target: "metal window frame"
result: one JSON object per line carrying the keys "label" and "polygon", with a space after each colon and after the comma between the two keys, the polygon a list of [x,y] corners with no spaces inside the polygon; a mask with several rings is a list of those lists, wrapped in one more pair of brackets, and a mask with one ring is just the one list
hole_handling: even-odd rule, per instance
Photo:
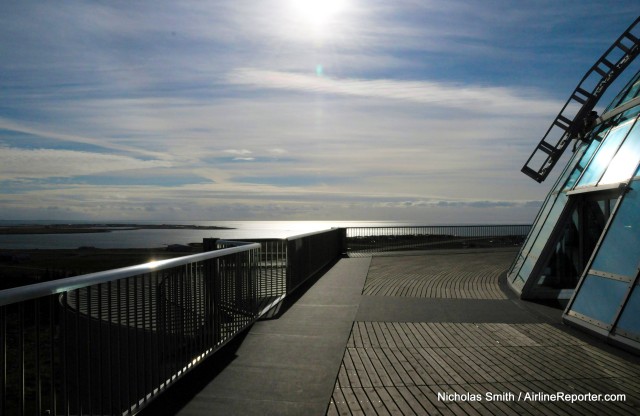
{"label": "metal window frame", "polygon": [[[596,246],[570,300],[567,305],[561,319],[568,324],[585,329],[590,332],[601,336],[623,347],[636,351],[640,350],[640,343],[632,338],[625,337],[623,334],[616,331],[618,322],[630,298],[631,294],[634,289],[640,282],[640,265],[639,265],[635,276],[624,276],[595,270],[591,268],[610,229],[615,220],[624,200],[634,181],[638,182],[638,177],[635,177],[626,182],[623,190],[602,233]],[[582,285],[588,274],[592,274],[607,279],[622,281],[630,283],[617,308],[613,318],[611,324],[604,323],[571,310],[573,305]],[[640,333],[637,338],[640,340]]]}

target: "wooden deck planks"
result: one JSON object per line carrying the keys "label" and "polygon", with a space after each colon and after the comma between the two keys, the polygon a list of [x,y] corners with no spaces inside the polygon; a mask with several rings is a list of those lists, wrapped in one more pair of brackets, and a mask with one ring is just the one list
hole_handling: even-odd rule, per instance
{"label": "wooden deck planks", "polygon": [[[485,415],[530,414],[560,415],[573,414],[598,415],[602,413],[628,415],[637,414],[640,407],[640,365],[637,361],[629,361],[569,336],[559,329],[549,324],[393,323],[367,322],[355,322],[349,343],[343,361],[328,414],[418,414]],[[532,393],[603,394],[626,393],[626,400],[617,402],[575,402],[534,400],[474,401],[452,401],[438,400],[438,392],[477,394],[485,398],[486,392],[519,394]]]}
{"label": "wooden deck planks", "polygon": [[506,296],[499,287],[498,278],[502,272],[507,269],[514,257],[514,252],[492,253],[489,259],[481,253],[466,253],[450,255],[430,254],[419,256],[405,256],[400,263],[395,257],[373,257],[369,272],[364,289],[363,294],[373,296],[396,296],[430,298],[487,299],[506,299]]}

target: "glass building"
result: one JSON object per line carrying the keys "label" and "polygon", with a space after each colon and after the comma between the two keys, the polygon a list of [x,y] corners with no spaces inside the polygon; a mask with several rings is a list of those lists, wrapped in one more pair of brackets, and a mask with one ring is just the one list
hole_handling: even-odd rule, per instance
{"label": "glass building", "polygon": [[[548,168],[553,166],[569,142],[573,142],[573,154],[543,203],[529,235],[508,273],[509,286],[524,299],[555,299],[566,303],[563,319],[565,323],[578,326],[636,351],[640,349],[640,71],[631,79],[599,117],[592,111],[599,97],[581,83],[564,107],[575,107],[576,117],[572,120],[561,113],[551,127],[561,127],[562,137],[557,144],[549,145],[544,138],[536,150],[547,158],[545,167],[536,171],[525,166],[522,171],[539,181],[543,180]],[[597,90],[612,75],[602,68],[622,72],[638,53],[640,36],[631,34],[639,20],[632,25],[585,77],[592,73],[601,78],[592,83]],[[615,61],[610,59],[609,52],[619,53]],[[616,61],[626,64],[616,68]]]}

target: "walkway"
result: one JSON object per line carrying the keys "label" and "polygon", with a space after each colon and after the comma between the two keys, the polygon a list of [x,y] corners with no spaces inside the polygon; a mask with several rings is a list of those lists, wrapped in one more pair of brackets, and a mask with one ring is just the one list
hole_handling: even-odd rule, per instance
{"label": "walkway", "polygon": [[[255,415],[416,414],[626,414],[631,415],[640,413],[640,359],[604,344],[560,324],[560,310],[515,300],[500,277],[515,255],[513,250],[476,250],[418,253],[368,258],[342,259],[301,296],[280,318],[256,323],[243,339],[230,346],[210,364],[189,374],[182,382],[150,406],[148,414],[157,414],[158,409],[181,415],[220,414]],[[559,393],[571,394],[627,394],[624,402],[568,402],[541,395]]]}

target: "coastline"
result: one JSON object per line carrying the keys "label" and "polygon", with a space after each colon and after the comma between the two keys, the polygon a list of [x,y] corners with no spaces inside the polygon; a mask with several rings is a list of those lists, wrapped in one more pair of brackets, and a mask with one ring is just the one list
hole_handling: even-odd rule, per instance
{"label": "coastline", "polygon": [[39,225],[16,225],[0,227],[0,235],[27,235],[50,234],[72,234],[95,233],[106,233],[114,231],[128,231],[144,229],[157,229],[168,230],[172,229],[179,230],[232,230],[232,227],[214,226],[188,225],[162,224],[99,224],[61,224]]}

